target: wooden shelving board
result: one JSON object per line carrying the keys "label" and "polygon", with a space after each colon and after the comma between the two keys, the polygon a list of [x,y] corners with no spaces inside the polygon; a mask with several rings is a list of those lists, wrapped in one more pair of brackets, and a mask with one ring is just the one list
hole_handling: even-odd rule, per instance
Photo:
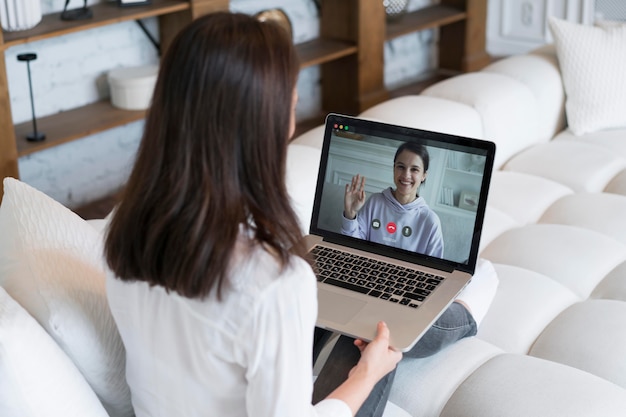
{"label": "wooden shelving board", "polygon": [[389,40],[418,31],[436,28],[467,19],[467,13],[463,10],[444,5],[432,5],[404,15],[397,20],[388,22],[386,29],[386,39]]}
{"label": "wooden shelving board", "polygon": [[56,146],[135,121],[140,120],[145,117],[145,111],[133,111],[117,109],[111,105],[109,101],[105,100],[75,109],[66,111],[53,115],[37,119],[37,130],[46,134],[46,140],[39,142],[31,142],[26,140],[26,135],[33,131],[32,121],[27,122],[16,125],[15,128],[18,156],[22,156]]}
{"label": "wooden shelving board", "polygon": [[60,13],[54,13],[43,16],[42,21],[36,26],[30,30],[11,32],[3,32],[4,42],[0,47],[4,49],[20,44],[41,40],[121,22],[158,16],[190,9],[190,2],[183,0],[152,0],[151,5],[126,7],[120,7],[115,3],[106,2],[89,6],[93,12],[93,18],[84,20],[64,21],[60,19]]}
{"label": "wooden shelving board", "polygon": [[353,54],[357,53],[358,49],[356,45],[345,42],[334,40],[320,38],[296,45],[296,47],[301,63],[302,68],[321,64]]}

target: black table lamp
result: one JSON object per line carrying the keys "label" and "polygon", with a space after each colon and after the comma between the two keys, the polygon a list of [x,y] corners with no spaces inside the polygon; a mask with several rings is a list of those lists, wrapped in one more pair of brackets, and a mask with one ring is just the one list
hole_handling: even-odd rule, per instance
{"label": "black table lamp", "polygon": [[27,65],[28,78],[29,84],[30,95],[33,127],[34,131],[28,134],[26,138],[29,141],[43,141],[46,137],[43,132],[38,132],[35,114],[34,101],[32,85],[31,76],[30,65],[30,61],[35,60],[38,56],[34,53],[24,53],[16,56],[19,61],[25,61]]}

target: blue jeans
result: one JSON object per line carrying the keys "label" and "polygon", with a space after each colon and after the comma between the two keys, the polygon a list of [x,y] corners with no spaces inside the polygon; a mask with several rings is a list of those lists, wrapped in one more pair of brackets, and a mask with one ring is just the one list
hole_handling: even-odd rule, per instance
{"label": "blue jeans", "polygon": [[[471,314],[460,303],[452,303],[410,351],[404,353],[404,357],[417,358],[422,358],[430,356],[459,340],[476,334],[477,326]],[[352,337],[340,336],[330,354],[315,383],[313,397],[313,404],[321,401],[346,379],[350,370],[358,361],[360,357],[360,351],[354,346]],[[382,416],[386,404],[388,399],[395,374],[395,369],[378,382],[365,402],[358,412],[356,417]],[[333,333],[328,331],[316,328],[314,344],[314,362],[325,344]]]}

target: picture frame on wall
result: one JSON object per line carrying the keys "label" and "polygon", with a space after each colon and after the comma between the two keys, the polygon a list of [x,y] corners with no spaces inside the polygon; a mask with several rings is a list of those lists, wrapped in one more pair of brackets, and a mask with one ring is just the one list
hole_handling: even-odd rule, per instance
{"label": "picture frame on wall", "polygon": [[460,193],[459,204],[459,208],[464,209],[470,211],[477,211],[477,207],[479,198],[478,194],[472,192],[464,191]]}
{"label": "picture frame on wall", "polygon": [[133,6],[148,5],[152,3],[152,0],[117,0],[118,6],[123,7],[129,6]]}

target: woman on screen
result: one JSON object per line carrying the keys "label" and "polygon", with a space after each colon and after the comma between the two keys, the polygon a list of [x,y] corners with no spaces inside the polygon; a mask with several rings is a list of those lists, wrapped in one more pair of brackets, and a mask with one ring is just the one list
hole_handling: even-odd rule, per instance
{"label": "woman on screen", "polygon": [[427,204],[423,197],[419,197],[419,189],[426,179],[429,165],[429,155],[425,146],[412,142],[405,142],[398,148],[394,157],[394,166],[393,173],[395,188],[390,187],[379,193],[372,194],[366,202],[365,193],[365,177],[358,174],[353,177],[351,183],[346,185],[344,200],[344,208],[341,233],[347,235],[440,258],[443,257],[444,244],[439,217]]}

